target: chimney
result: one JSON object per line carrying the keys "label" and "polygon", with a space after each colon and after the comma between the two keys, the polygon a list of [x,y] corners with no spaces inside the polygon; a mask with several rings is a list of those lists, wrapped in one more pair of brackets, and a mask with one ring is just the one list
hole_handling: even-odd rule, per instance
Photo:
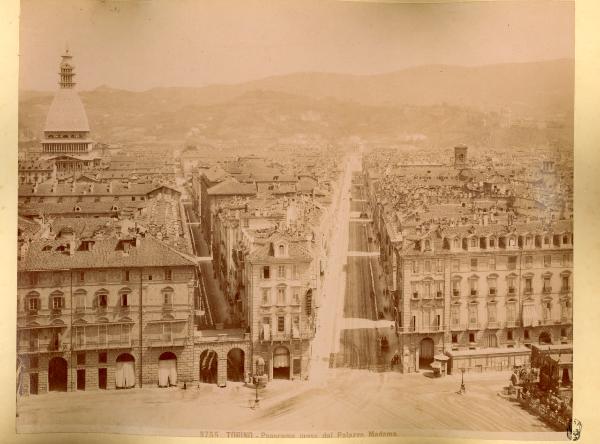
{"label": "chimney", "polygon": [[22,242],[20,246],[19,247],[19,252],[18,259],[22,259],[27,253],[29,246],[29,241],[27,240],[23,242]]}
{"label": "chimney", "polygon": [[70,256],[74,256],[75,252],[75,240],[73,237],[69,242],[68,244],[69,248],[69,254]]}

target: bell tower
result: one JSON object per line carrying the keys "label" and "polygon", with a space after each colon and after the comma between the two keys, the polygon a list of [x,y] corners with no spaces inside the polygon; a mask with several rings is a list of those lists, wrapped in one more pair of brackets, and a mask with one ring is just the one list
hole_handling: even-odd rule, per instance
{"label": "bell tower", "polygon": [[74,88],[75,84],[73,78],[75,75],[74,70],[74,66],[71,62],[72,56],[69,51],[68,46],[62,56],[62,61],[60,65],[60,80],[59,84],[61,89],[70,89]]}
{"label": "bell tower", "polygon": [[465,145],[460,145],[454,146],[454,166],[460,168],[466,167],[467,163],[467,155],[468,147]]}

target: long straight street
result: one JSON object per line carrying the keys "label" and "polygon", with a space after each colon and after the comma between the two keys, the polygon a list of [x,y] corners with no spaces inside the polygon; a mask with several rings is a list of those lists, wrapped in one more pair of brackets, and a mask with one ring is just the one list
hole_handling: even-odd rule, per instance
{"label": "long straight street", "polygon": [[[380,370],[390,370],[392,357],[398,348],[391,315],[393,311],[385,299],[381,277],[382,272],[378,257],[378,251],[375,245],[375,238],[372,229],[369,211],[366,203],[364,185],[360,172],[353,172],[350,218],[348,222],[349,229],[348,238],[347,277],[345,291],[343,318],[339,340],[341,345],[332,362],[332,366]],[[380,341],[384,336],[387,340],[387,345],[383,347]]]}

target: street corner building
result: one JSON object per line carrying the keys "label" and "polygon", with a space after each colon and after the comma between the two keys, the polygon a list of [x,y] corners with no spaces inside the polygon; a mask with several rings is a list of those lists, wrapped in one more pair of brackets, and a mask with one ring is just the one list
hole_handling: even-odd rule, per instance
{"label": "street corner building", "polygon": [[184,256],[154,239],[141,236],[123,236],[98,239],[78,238],[67,228],[54,235],[29,242],[27,255],[20,260],[18,266],[18,358],[23,368],[20,380],[20,393],[35,394],[51,391],[110,389],[149,385],[168,386],[192,380],[194,296],[197,277],[194,263]]}
{"label": "street corner building", "polygon": [[[428,367],[441,356],[449,372],[463,369],[467,371],[507,370],[530,362],[532,345],[572,344],[573,334],[572,322],[573,286],[572,282],[573,222],[565,201],[560,195],[569,179],[557,173],[554,160],[548,159],[527,166],[532,176],[516,180],[513,169],[492,167],[483,158],[476,168],[467,162],[467,146],[456,146],[451,165],[399,163],[393,171],[389,165],[389,154],[372,155],[365,168],[387,288],[395,304],[396,327],[401,347],[401,371],[414,372]],[[533,196],[541,196],[551,202],[543,203]]]}

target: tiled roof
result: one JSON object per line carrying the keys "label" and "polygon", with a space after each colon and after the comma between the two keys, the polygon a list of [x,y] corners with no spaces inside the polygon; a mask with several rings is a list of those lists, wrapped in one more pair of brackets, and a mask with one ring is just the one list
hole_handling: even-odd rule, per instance
{"label": "tiled roof", "polygon": [[218,184],[217,184],[207,190],[209,195],[255,195],[257,192],[256,184],[252,183],[241,183],[236,180],[232,178]]}
{"label": "tiled roof", "polygon": [[[52,181],[47,181],[37,186],[37,191],[34,192],[34,185],[28,184],[19,185],[19,196],[23,197],[34,196],[61,196],[86,195],[128,195],[145,195],[158,187],[156,185],[145,183],[130,182],[129,185],[117,180],[107,183],[75,182],[75,186],[71,183],[63,183],[53,184]],[[55,192],[52,191],[54,185]]]}
{"label": "tiled roof", "polygon": [[126,255],[123,250],[121,241],[116,236],[108,239],[96,240],[92,251],[81,251],[77,250],[70,256],[68,246],[62,251],[56,251],[60,247],[66,245],[66,241],[62,239],[49,241],[45,240],[39,240],[31,243],[27,254],[18,264],[19,271],[89,268],[147,267],[180,266],[191,266],[195,263],[159,241],[150,237],[143,238],[138,246],[132,246]]}
{"label": "tiled roof", "polygon": [[[90,213],[116,213],[131,208],[136,209],[146,207],[146,202],[78,202],[76,203],[70,202],[64,203],[39,203],[19,204],[18,213],[23,216],[34,216],[42,214],[50,215],[79,213],[83,214]],[[113,205],[117,206],[118,210],[112,210]],[[80,210],[75,210],[76,206]]]}
{"label": "tiled roof", "polygon": [[279,258],[269,254],[272,250],[270,241],[258,247],[249,255],[249,261],[254,262],[277,262],[283,260],[296,260],[305,262],[309,262],[313,259],[311,253],[304,247],[295,242],[288,242],[288,255],[284,257]]}
{"label": "tiled roof", "polygon": [[18,228],[22,237],[29,238],[34,235],[41,230],[42,226],[39,223],[32,221],[18,215]]}
{"label": "tiled roof", "polygon": [[220,182],[230,177],[230,174],[222,168],[218,166],[215,166],[207,170],[201,172],[206,178],[210,182]]}

